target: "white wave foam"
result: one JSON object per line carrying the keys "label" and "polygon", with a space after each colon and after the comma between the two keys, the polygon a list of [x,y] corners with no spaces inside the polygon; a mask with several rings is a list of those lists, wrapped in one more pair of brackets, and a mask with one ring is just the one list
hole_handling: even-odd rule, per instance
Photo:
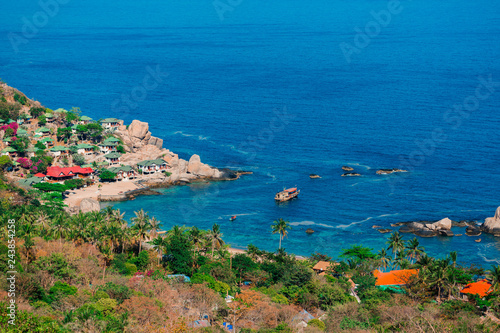
{"label": "white wave foam", "polygon": [[333,226],[321,223],[317,223],[313,221],[302,221],[300,222],[291,222],[290,225],[295,226],[308,226],[315,225],[330,228],[336,228]]}

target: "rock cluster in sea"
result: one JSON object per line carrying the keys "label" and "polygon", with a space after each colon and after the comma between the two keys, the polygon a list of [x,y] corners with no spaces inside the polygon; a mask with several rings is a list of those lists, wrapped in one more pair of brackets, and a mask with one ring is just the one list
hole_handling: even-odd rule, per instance
{"label": "rock cluster in sea", "polygon": [[425,237],[433,237],[438,235],[449,236],[453,236],[453,232],[451,230],[452,225],[452,221],[448,218],[443,219],[433,223],[411,222],[403,224],[398,230],[402,233],[412,233],[418,236]]}
{"label": "rock cluster in sea", "polygon": [[496,210],[494,217],[490,217],[485,219],[485,221],[481,227],[481,230],[485,232],[486,233],[494,234],[496,236],[500,236],[500,208],[499,206]]}

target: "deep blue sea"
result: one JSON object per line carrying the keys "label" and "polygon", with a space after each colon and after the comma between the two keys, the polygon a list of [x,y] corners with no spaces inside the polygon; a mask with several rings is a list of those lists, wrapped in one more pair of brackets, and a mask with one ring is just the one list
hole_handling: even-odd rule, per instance
{"label": "deep blue sea", "polygon": [[[153,134],[164,139],[164,146],[187,159],[195,153],[210,165],[254,171],[238,181],[202,184],[164,189],[162,196],[144,197],[114,205],[131,217],[134,211],[143,208],[163,221],[165,228],[181,225],[209,228],[214,223],[220,223],[226,242],[240,249],[251,243],[269,251],[278,248],[278,236],[271,234],[270,224],[279,217],[289,220],[293,227],[283,244],[287,251],[306,256],[316,251],[335,256],[349,244],[361,244],[379,250],[388,238],[372,228],[373,224],[389,228],[391,223],[410,220],[465,219],[485,220],[500,205],[499,138],[500,114],[500,40],[500,3],[483,0],[400,1],[362,0],[300,0],[141,1],[17,0],[0,4],[0,78],[53,109],[77,106],[94,119],[110,117],[148,121]],[[466,237],[419,239],[429,253],[440,257],[453,249],[460,252],[459,261],[487,266],[500,262],[500,238],[481,234],[482,243]],[[277,205],[272,198],[278,190],[297,185],[301,190],[300,199]],[[378,168],[409,168],[406,174],[382,176],[374,174]],[[342,164],[354,167],[362,177],[340,177]],[[321,175],[322,179],[309,179],[310,172]],[[306,235],[306,228],[314,228],[315,234]],[[150,72],[156,72],[156,81],[150,81]],[[239,216],[235,222],[228,222],[231,215]],[[52,3],[44,9],[42,3]]]}

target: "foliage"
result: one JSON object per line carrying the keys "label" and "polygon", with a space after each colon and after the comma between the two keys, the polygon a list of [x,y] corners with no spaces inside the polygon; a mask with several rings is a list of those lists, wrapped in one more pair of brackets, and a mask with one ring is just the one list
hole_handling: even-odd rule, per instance
{"label": "foliage", "polygon": [[12,104],[5,101],[0,101],[0,118],[5,119],[3,120],[12,119],[16,119],[18,118],[21,107],[21,105],[17,103]]}
{"label": "foliage", "polygon": [[115,179],[116,175],[116,174],[108,170],[103,170],[100,174],[99,176],[102,181],[110,181]]}
{"label": "foliage", "polygon": [[65,180],[64,182],[64,186],[67,188],[65,189],[75,189],[83,187],[84,183],[84,181],[83,179],[76,178],[74,179]]}
{"label": "foliage", "polygon": [[38,118],[38,124],[42,126],[46,124],[47,120],[46,122],[46,118],[45,114],[41,114]]}
{"label": "foliage", "polygon": [[51,191],[58,192],[65,192],[67,189],[68,188],[64,185],[57,183],[40,183],[33,185],[33,187],[45,192],[53,192]]}
{"label": "foliage", "polygon": [[55,320],[48,317],[38,316],[28,312],[24,310],[17,310],[16,313],[15,325],[10,325],[8,322],[10,318],[8,316],[9,311],[8,311],[6,303],[0,303],[0,330],[3,332],[22,333],[27,332],[32,332],[55,333],[60,331],[59,324]]}
{"label": "foliage", "polygon": [[26,96],[21,93],[15,92],[14,95],[14,100],[19,103],[23,105],[25,105],[27,104],[27,100]]}
{"label": "foliage", "polygon": [[12,148],[16,149],[17,152],[21,154],[24,154],[29,145],[29,139],[25,137],[16,137],[18,138],[13,139],[10,145]]}
{"label": "foliage", "polygon": [[312,319],[306,324],[311,327],[315,327],[322,331],[324,331],[326,328],[326,326],[321,320],[317,319]]}
{"label": "foliage", "polygon": [[125,149],[122,145],[118,145],[117,148],[117,152],[120,153],[124,154],[126,153]]}
{"label": "foliage", "polygon": [[72,156],[74,164],[80,166],[84,165],[86,162],[85,157],[79,154],[73,154]]}
{"label": "foliage", "polygon": [[34,118],[37,118],[46,112],[46,109],[42,107],[31,107],[29,111],[30,115]]}

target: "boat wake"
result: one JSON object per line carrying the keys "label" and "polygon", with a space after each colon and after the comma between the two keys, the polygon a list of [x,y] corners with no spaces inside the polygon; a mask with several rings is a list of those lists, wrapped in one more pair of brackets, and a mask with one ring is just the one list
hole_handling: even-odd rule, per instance
{"label": "boat wake", "polygon": [[302,221],[300,222],[291,222],[290,225],[293,226],[308,226],[315,225],[324,227],[329,228],[336,228],[333,226],[321,223],[317,223],[313,221]]}

